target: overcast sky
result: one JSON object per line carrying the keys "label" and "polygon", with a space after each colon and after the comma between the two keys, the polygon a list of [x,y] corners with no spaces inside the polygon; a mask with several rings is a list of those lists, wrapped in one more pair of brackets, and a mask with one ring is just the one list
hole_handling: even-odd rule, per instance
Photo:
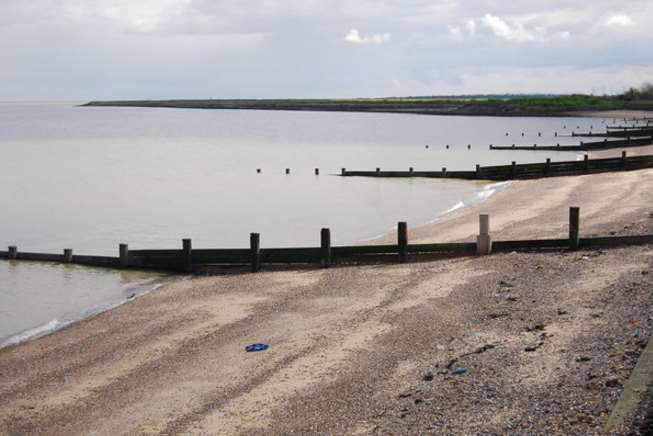
{"label": "overcast sky", "polygon": [[612,93],[653,79],[653,0],[604,0],[582,1],[558,0],[445,0],[441,1],[407,0],[0,0],[0,100],[60,100],[166,98],[347,97],[525,92],[579,92]]}

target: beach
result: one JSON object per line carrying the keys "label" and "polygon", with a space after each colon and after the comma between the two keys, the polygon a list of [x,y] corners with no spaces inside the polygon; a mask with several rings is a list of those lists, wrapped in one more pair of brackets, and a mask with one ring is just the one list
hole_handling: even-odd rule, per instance
{"label": "beach", "polygon": [[[269,271],[256,274],[180,277],[128,303],[34,341],[0,350],[0,433],[5,434],[517,434],[600,434],[649,336],[651,329],[653,248],[646,246],[587,252],[515,253],[395,265],[372,265],[296,271]],[[480,212],[490,214],[492,238],[566,237],[569,206],[581,208],[581,235],[627,235],[653,232],[653,207],[650,202],[653,170],[522,181],[502,186],[488,201],[458,210],[438,221],[409,231],[410,242],[474,240]],[[257,353],[245,353],[246,344],[265,342],[271,348]],[[616,434],[638,425],[627,418]]]}

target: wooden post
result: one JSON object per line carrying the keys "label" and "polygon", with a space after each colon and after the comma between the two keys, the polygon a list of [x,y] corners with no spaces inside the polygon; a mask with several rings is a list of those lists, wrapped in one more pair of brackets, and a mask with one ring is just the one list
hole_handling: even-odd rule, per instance
{"label": "wooden post", "polygon": [[622,161],[622,168],[624,168],[625,169],[627,161],[627,151],[623,150],[625,151],[622,151],[621,159]]}
{"label": "wooden post", "polygon": [[380,172],[380,168],[378,166],[376,169],[377,174],[378,173]]}
{"label": "wooden post", "polygon": [[489,215],[485,214],[481,214],[479,217],[479,234],[477,238],[477,253],[480,255],[487,255],[491,254],[492,248],[492,240],[489,231]]}
{"label": "wooden post", "polygon": [[577,207],[570,207],[569,220],[569,248],[572,250],[577,250],[579,247],[579,225],[580,209]]}
{"label": "wooden post", "polygon": [[409,173],[412,175],[414,173],[414,169],[413,167],[409,167]]}
{"label": "wooden post", "polygon": [[408,250],[407,223],[406,222],[398,222],[398,244],[399,262],[404,264],[407,260]]}
{"label": "wooden post", "polygon": [[319,168],[315,168],[315,175],[319,175]]}
{"label": "wooden post", "polygon": [[290,169],[288,168],[285,169],[285,173],[286,175],[290,174]]}
{"label": "wooden post", "polygon": [[447,171],[446,167],[443,167],[442,170],[442,174],[443,178],[445,176]]}
{"label": "wooden post", "polygon": [[64,249],[63,262],[66,263],[72,263],[73,261],[73,249]]}
{"label": "wooden post", "polygon": [[480,168],[481,168],[479,164],[476,164],[475,173],[477,179],[479,178],[480,174]]}
{"label": "wooden post", "polygon": [[589,170],[589,158],[588,154],[585,154],[584,157],[584,168],[586,171]]}
{"label": "wooden post", "polygon": [[324,268],[329,268],[331,265],[331,245],[330,228],[321,228],[321,263]]}
{"label": "wooden post", "polygon": [[128,268],[129,266],[129,253],[128,244],[119,244],[119,266],[122,268]]}
{"label": "wooden post", "polygon": [[18,255],[18,253],[17,246],[9,246],[8,249],[8,258],[11,259],[17,259]]}
{"label": "wooden post", "polygon": [[548,173],[550,171],[551,159],[549,158],[546,159],[545,168],[545,173]]}
{"label": "wooden post", "polygon": [[260,174],[261,173],[261,169],[259,168],[256,170],[257,174]]}
{"label": "wooden post", "polygon": [[346,168],[341,168],[341,176],[344,176],[346,172]]}
{"label": "wooden post", "polygon": [[250,241],[251,263],[251,268],[252,272],[256,272],[260,271],[260,235],[257,233],[250,233]]}
{"label": "wooden post", "polygon": [[182,248],[183,254],[183,271],[187,273],[192,272],[192,239],[183,239],[182,242],[183,250]]}
{"label": "wooden post", "polygon": [[516,176],[516,162],[514,161],[512,161],[511,166],[511,177],[514,179]]}

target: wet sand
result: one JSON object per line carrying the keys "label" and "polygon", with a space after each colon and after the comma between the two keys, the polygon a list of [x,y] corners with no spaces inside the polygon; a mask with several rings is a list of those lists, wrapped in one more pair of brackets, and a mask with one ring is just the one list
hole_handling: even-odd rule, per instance
{"label": "wet sand", "polygon": [[[243,275],[181,278],[139,299],[35,341],[0,351],[0,434],[201,434],[568,434],[598,434],[651,332],[653,246],[589,252],[510,254],[398,265],[342,267],[325,270],[263,272]],[[580,206],[582,235],[653,233],[653,169],[641,171],[527,181],[512,184],[485,203],[456,212],[445,220],[411,231],[412,242],[472,240],[477,230],[478,213],[490,213],[493,238],[566,237],[569,206]],[[244,353],[245,345],[255,342],[269,343],[269,350],[257,353]]]}

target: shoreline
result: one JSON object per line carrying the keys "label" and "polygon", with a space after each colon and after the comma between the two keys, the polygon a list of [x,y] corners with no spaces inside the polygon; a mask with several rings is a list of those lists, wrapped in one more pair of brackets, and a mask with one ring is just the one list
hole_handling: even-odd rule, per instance
{"label": "shoreline", "polygon": [[[653,266],[653,251],[647,246],[602,251],[507,254],[394,265],[370,265],[296,271],[266,271],[256,274],[178,278],[133,301],[38,339],[0,350],[0,421],[9,432],[64,434],[268,434],[309,433],[317,428],[333,433],[428,433],[433,424],[444,433],[473,434],[480,431],[504,433],[598,434],[641,350],[637,344],[648,337],[653,326],[649,314],[653,306],[650,275],[642,274]],[[522,181],[510,185],[481,204],[453,212],[451,218],[413,231],[409,240],[455,240],[472,238],[477,232],[479,212],[490,213],[493,238],[550,237],[567,233],[568,206],[581,206],[581,234],[634,234],[653,231],[653,213],[650,207],[653,169],[628,172]],[[244,353],[245,345],[257,342],[268,343],[271,349],[261,353]],[[464,376],[451,373],[450,366],[466,369]],[[441,409],[454,401],[460,407]]]}

